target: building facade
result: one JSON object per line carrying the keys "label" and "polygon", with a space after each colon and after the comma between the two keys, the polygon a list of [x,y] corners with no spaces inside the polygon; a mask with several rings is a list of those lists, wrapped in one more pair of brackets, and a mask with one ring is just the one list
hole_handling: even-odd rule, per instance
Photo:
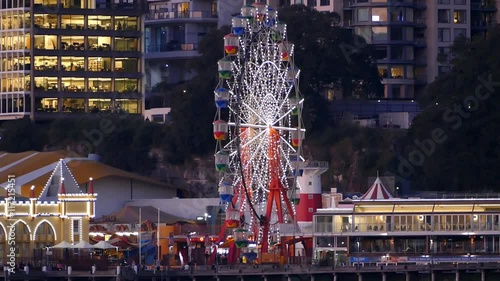
{"label": "building facade", "polygon": [[[500,219],[500,199],[490,194],[470,196],[411,198],[395,198],[390,195],[380,182],[374,184],[364,196],[351,200],[334,200],[322,209],[318,210],[314,217],[314,260],[324,265],[381,264],[411,263],[418,264],[470,262],[498,262],[500,254]],[[335,192],[328,197],[339,198]]]}
{"label": "building facade", "polygon": [[190,79],[195,74],[190,72],[186,64],[187,61],[199,56],[198,49],[198,45],[204,35],[208,33],[210,29],[217,27],[218,19],[218,14],[217,1],[207,0],[199,0],[191,1],[176,0],[172,1],[149,1],[149,13],[146,17],[145,24],[145,55],[147,68],[146,77],[146,84],[149,90],[153,90],[155,86],[162,82],[169,84],[174,84],[181,83]]}
{"label": "building facade", "polygon": [[[89,222],[95,215],[95,204],[97,195],[91,190],[85,194],[69,185],[66,189],[59,165],[53,172],[49,180],[40,193],[36,192],[34,186],[29,190],[30,195],[26,197],[19,196],[14,192],[9,191],[0,203],[0,258],[0,263],[4,265],[12,260],[11,248],[15,248],[15,263],[19,262],[41,264],[46,248],[64,241],[73,244],[83,241],[88,242],[89,236]],[[11,176],[12,184],[15,184],[15,177]],[[65,179],[70,183],[70,179]]]}
{"label": "building facade", "polygon": [[423,94],[426,85],[431,82],[440,74],[450,71],[450,45],[458,38],[462,37],[485,36],[487,30],[496,24],[500,16],[498,12],[500,2],[492,0],[294,0],[289,4],[303,4],[321,11],[335,12],[342,16],[343,27],[352,28],[354,33],[362,37],[376,49],[378,69],[384,88],[384,97],[388,99],[414,99]]}
{"label": "building facade", "polygon": [[85,1],[59,0],[5,0],[0,3],[1,20],[0,35],[1,80],[0,85],[0,119],[10,119],[21,118],[27,115],[36,120],[67,116],[80,116],[84,113],[113,112],[126,112],[140,115],[143,111],[144,90],[143,79],[144,66],[143,57],[143,16],[148,6],[140,0],[114,1],[93,0]]}
{"label": "building facade", "polygon": [[[149,8],[149,13],[146,17],[145,24],[146,94],[148,98],[163,94],[158,85],[162,84],[170,86],[180,84],[191,79],[195,74],[187,63],[199,56],[198,47],[201,40],[212,29],[231,24],[232,14],[239,12],[243,4],[243,0],[194,0],[190,1],[180,0],[164,1],[148,0]],[[153,105],[152,107],[169,106],[169,100],[164,100],[162,105]]]}

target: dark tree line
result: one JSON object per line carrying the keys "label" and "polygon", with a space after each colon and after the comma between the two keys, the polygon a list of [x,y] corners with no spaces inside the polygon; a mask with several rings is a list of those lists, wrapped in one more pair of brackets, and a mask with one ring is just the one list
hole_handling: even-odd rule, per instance
{"label": "dark tree line", "polygon": [[440,76],[428,86],[427,92],[420,102],[425,110],[415,119],[407,136],[398,143],[400,148],[392,167],[396,173],[413,181],[417,189],[474,192],[499,191],[500,169],[500,96],[498,92],[500,84],[500,57],[497,50],[500,43],[500,28],[496,27],[488,32],[487,38],[462,39],[455,42],[452,48],[451,72]]}

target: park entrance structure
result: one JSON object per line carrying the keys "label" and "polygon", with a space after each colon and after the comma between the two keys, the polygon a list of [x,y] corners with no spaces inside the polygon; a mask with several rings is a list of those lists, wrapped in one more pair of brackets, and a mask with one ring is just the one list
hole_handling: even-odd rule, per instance
{"label": "park entrance structure", "polygon": [[214,123],[214,137],[217,141],[215,157],[215,163],[219,176],[219,188],[220,198],[226,212],[226,219],[219,240],[230,248],[228,262],[233,262],[238,258],[248,261],[256,260],[260,262],[284,262],[287,257],[287,239],[285,233],[293,233],[297,227],[294,200],[298,198],[299,188],[297,178],[300,174],[302,162],[302,141],[305,135],[301,117],[303,100],[298,89],[299,74],[300,70],[294,65],[293,52],[293,44],[287,42],[286,25],[278,21],[277,12],[262,3],[256,3],[241,8],[241,14],[232,19],[232,33],[224,36],[224,56],[218,63],[219,82],[215,90],[215,103],[217,110]]}

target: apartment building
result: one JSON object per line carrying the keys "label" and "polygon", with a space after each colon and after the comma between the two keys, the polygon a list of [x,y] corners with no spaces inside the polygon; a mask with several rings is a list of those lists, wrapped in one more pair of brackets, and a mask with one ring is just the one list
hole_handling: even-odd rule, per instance
{"label": "apartment building", "polygon": [[500,1],[488,0],[291,0],[290,4],[302,4],[313,7],[319,11],[335,12],[342,16],[344,27],[352,28],[354,33],[362,37],[376,49],[378,70],[385,88],[384,97],[388,99],[412,99],[422,95],[426,85],[434,80],[440,74],[450,70],[450,46],[454,40],[462,36],[484,36],[489,28],[498,22]]}
{"label": "apartment building", "polygon": [[144,97],[143,74],[144,70],[143,55],[143,17],[147,10],[147,4],[142,0],[3,0],[0,4],[0,76],[0,120],[14,119],[29,116],[34,120],[44,120],[56,118],[76,117],[88,114],[103,112],[127,112],[131,114],[142,114],[144,105]]}
{"label": "apartment building", "polygon": [[149,12],[145,20],[145,39],[146,81],[147,96],[162,95],[157,87],[161,82],[170,85],[181,84],[193,77],[195,73],[189,69],[188,62],[199,56],[198,47],[203,37],[212,29],[230,24],[234,13],[239,12],[243,4],[243,0],[148,0]]}

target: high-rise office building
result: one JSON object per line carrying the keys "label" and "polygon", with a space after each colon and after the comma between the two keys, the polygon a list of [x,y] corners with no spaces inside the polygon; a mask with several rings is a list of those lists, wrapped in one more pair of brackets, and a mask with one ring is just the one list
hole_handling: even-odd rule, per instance
{"label": "high-rise office building", "polygon": [[142,0],[3,0],[0,4],[1,21],[0,26],[0,120],[21,118],[29,115],[34,120],[42,120],[103,112],[127,112],[131,114],[142,114],[144,105],[144,95],[143,74],[144,70],[143,53],[143,18],[147,11],[147,3]]}

